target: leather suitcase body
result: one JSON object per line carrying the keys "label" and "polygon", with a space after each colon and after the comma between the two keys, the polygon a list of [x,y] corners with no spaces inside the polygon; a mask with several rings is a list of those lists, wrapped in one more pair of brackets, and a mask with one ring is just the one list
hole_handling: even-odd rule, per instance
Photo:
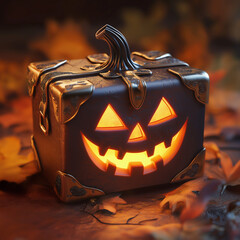
{"label": "leather suitcase body", "polygon": [[97,54],[89,56],[85,59],[73,60],[60,60],[48,62],[35,63],[29,64],[29,92],[32,97],[33,111],[33,133],[32,144],[44,174],[55,190],[60,199],[66,202],[75,201],[112,192],[116,192],[186,180],[202,176],[205,150],[203,146],[203,138],[205,105],[208,100],[209,79],[206,72],[190,67],[187,63],[174,58],[170,54],[157,51],[143,52],[130,52],[126,39],[119,31],[107,24],[96,33],[96,37],[106,41],[110,49],[110,54]]}

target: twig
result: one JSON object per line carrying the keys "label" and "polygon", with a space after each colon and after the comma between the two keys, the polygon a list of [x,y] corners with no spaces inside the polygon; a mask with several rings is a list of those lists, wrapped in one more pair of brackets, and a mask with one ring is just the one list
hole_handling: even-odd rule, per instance
{"label": "twig", "polygon": [[114,223],[104,222],[97,217],[93,214],[89,212],[85,211],[81,211],[83,210],[80,211],[86,213],[96,219],[99,223],[107,225],[142,225],[143,222],[149,221],[153,221],[157,220],[157,218],[151,219],[149,219],[143,220],[137,223],[132,223],[128,222],[135,218],[138,214],[133,217],[129,218],[126,223]]}
{"label": "twig", "polygon": [[129,218],[126,223],[128,224],[132,219],[136,218],[139,214],[138,212],[135,216]]}

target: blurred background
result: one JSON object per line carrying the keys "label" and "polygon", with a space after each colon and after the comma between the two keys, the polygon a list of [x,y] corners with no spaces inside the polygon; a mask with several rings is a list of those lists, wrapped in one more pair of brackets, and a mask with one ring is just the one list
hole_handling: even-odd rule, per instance
{"label": "blurred background", "polygon": [[240,0],[194,0],[190,1],[184,0],[153,1],[127,0],[115,1],[60,0],[56,1],[42,0],[9,0],[1,1],[0,16],[0,95],[1,113],[10,100],[27,94],[26,83],[27,65],[33,61],[40,61],[52,59],[66,59],[83,58],[87,55],[96,52],[104,52],[108,51],[107,47],[104,42],[95,39],[94,33],[102,26],[107,23],[119,29],[126,37],[132,50],[160,50],[169,52],[174,56],[189,63],[192,67],[201,68],[209,73],[211,80],[211,88],[210,103],[207,111],[215,115],[225,110],[239,114],[240,96]]}
{"label": "blurred background", "polygon": [[[85,224],[84,220],[92,233],[91,222],[86,216],[79,218],[80,208],[77,204],[74,209],[67,206],[65,210],[57,203],[51,192],[45,185],[43,178],[38,175],[32,176],[27,183],[25,179],[38,171],[31,148],[30,139],[32,128],[31,100],[27,93],[27,67],[31,62],[58,59],[69,59],[84,58],[89,54],[108,51],[108,47],[104,42],[95,39],[95,32],[101,27],[107,23],[120,30],[125,36],[130,46],[131,51],[139,50],[159,50],[171,53],[175,57],[187,62],[193,67],[202,69],[208,72],[210,76],[210,101],[206,108],[205,141],[215,141],[221,150],[227,151],[235,164],[240,158],[240,0],[234,0],[104,0],[0,0],[0,198],[1,212],[0,219],[1,239],[8,239],[11,235],[15,239],[27,239],[22,236],[42,236],[48,236],[56,230],[57,237],[62,236],[73,236],[75,229],[79,234],[82,228],[79,224]],[[239,229],[237,221],[233,218],[225,219],[227,210],[221,206],[208,212],[210,222],[214,224],[211,231],[218,232],[226,225],[229,230]],[[213,172],[219,160],[208,161]],[[152,205],[146,204],[141,200],[142,207],[153,212]],[[221,198],[213,202],[213,207],[220,201],[229,204],[230,200],[226,201]],[[27,193],[27,197],[22,197],[21,193]],[[71,215],[75,220],[67,221]],[[22,186],[12,184],[23,182]],[[230,227],[230,219],[235,227]],[[68,225],[69,221],[78,225]],[[220,222],[219,228],[215,223]],[[10,192],[18,195],[6,194]],[[49,236],[45,239],[54,239]],[[135,206],[134,211],[139,208]]]}

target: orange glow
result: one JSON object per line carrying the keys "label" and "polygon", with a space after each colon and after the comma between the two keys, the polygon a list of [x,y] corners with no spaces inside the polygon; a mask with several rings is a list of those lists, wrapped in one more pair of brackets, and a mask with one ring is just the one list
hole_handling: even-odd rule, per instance
{"label": "orange glow", "polygon": [[123,159],[118,159],[117,156],[118,150],[112,149],[108,149],[105,155],[101,156],[99,153],[99,147],[88,139],[82,134],[83,141],[88,154],[91,159],[96,166],[103,171],[107,171],[108,165],[111,164],[116,167],[115,175],[124,176],[131,176],[131,172],[132,166],[143,166],[143,174],[148,174],[157,170],[156,163],[162,160],[164,165],[168,164],[172,160],[179,150],[182,144],[185,134],[188,120],[187,119],[179,131],[172,139],[171,145],[166,149],[164,142],[162,142],[155,146],[154,154],[148,158],[147,151],[139,152],[128,152],[124,155]]}
{"label": "orange glow", "polygon": [[159,124],[174,118],[177,116],[176,114],[169,103],[167,101],[165,98],[162,98],[154,114],[149,123],[150,126],[153,125]]}
{"label": "orange glow", "polygon": [[146,139],[146,136],[140,124],[138,122],[137,124],[133,130],[129,138],[128,142],[135,142],[142,141]]}
{"label": "orange glow", "polygon": [[110,104],[109,103],[98,123],[96,130],[102,131],[106,131],[119,130],[127,129],[125,125],[119,116]]}

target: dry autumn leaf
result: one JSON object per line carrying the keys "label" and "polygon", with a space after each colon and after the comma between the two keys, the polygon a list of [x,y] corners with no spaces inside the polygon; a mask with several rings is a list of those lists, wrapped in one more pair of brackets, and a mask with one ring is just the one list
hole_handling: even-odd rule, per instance
{"label": "dry autumn leaf", "polygon": [[205,184],[205,182],[203,178],[199,178],[194,180],[186,182],[176,189],[166,194],[164,199],[161,201],[160,206],[162,208],[166,208],[167,206],[173,211],[171,212],[175,212],[179,205],[179,204],[183,204],[185,207],[189,207],[190,203],[196,199],[196,194],[193,192],[197,191],[197,192],[201,190]]}
{"label": "dry autumn leaf", "polygon": [[223,181],[224,186],[222,192],[223,192],[228,185],[233,186],[240,185],[240,159],[234,166],[231,159],[228,154],[220,150],[216,144],[214,143],[210,143],[206,145],[205,146],[207,150],[207,151],[211,151],[214,152],[215,156],[220,160],[220,166],[218,165],[214,165],[206,164],[205,169],[205,175],[210,179],[217,179]]}
{"label": "dry autumn leaf", "polygon": [[216,159],[220,158],[220,150],[217,145],[216,143],[212,142],[206,142],[205,141],[204,146],[206,150],[206,158],[207,160],[213,158],[218,158]]}
{"label": "dry autumn leaf", "polygon": [[14,137],[6,137],[2,139],[0,139],[0,181],[4,180],[9,182],[13,182],[20,183],[26,180],[27,177],[34,174],[38,172],[38,169],[35,161],[33,155],[32,151],[26,156],[20,155],[19,152],[21,148],[20,140],[17,138],[13,136]]}
{"label": "dry autumn leaf", "polygon": [[209,201],[213,194],[217,191],[219,186],[221,185],[221,181],[219,180],[212,180],[208,182],[207,182],[200,192],[198,197],[197,197],[196,201],[192,201],[190,204],[185,207],[181,213],[180,218],[181,222],[184,222],[188,220],[193,219],[201,215],[204,211]]}
{"label": "dry autumn leaf", "polygon": [[114,214],[115,214],[117,210],[116,208],[118,204],[126,204],[126,201],[121,198],[118,196],[107,195],[107,196],[100,197],[99,202],[98,209],[101,210],[106,210],[111,213]]}

